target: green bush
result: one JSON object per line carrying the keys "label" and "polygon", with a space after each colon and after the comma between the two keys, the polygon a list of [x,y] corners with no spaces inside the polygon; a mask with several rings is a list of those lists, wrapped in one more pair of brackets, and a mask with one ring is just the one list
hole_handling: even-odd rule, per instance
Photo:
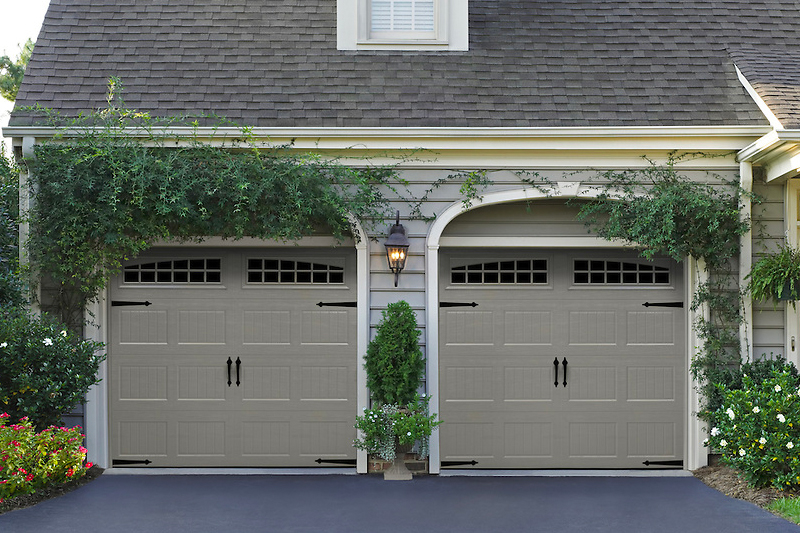
{"label": "green bush", "polygon": [[755,486],[771,485],[780,489],[800,487],[800,379],[788,369],[772,370],[770,377],[758,383],[749,375],[742,375],[742,388],[737,390],[730,389],[724,385],[718,385],[724,404],[711,415],[712,426],[706,445],[721,452],[721,461],[738,470],[749,483]]}
{"label": "green bush", "polygon": [[24,303],[22,288],[17,275],[18,263],[18,225],[19,211],[18,188],[18,172],[10,161],[4,155],[4,145],[0,142],[0,307],[19,306]]}
{"label": "green bush", "polygon": [[710,419],[710,414],[719,409],[723,404],[722,384],[726,390],[740,390],[744,387],[743,376],[747,375],[755,385],[759,385],[764,381],[773,377],[775,371],[788,372],[794,376],[798,377],[798,370],[793,364],[778,356],[773,359],[765,357],[734,367],[720,367],[708,370],[707,377],[713,386],[706,388],[707,397],[705,402],[709,410],[701,418]]}
{"label": "green bush", "polygon": [[378,404],[407,404],[413,402],[425,370],[425,362],[418,341],[420,335],[414,312],[406,301],[401,300],[388,306],[382,315],[382,319],[377,328],[376,336],[369,344],[365,358],[365,367],[367,375],[367,383],[374,401]]}
{"label": "green bush", "polygon": [[82,477],[92,464],[84,464],[87,450],[81,445],[84,436],[80,432],[80,428],[50,427],[39,433],[35,432],[33,425],[29,419],[24,418],[16,424],[6,425],[10,417],[6,412],[0,415],[0,472],[0,502],[7,498],[32,493],[49,485],[65,483]]}
{"label": "green bush", "polygon": [[100,364],[106,356],[96,353],[103,344],[81,340],[49,319],[32,316],[22,309],[9,308],[0,310],[0,408],[16,420],[27,416],[33,425],[40,430],[60,423],[61,415],[83,402],[88,389],[99,381],[96,376]]}
{"label": "green bush", "polygon": [[433,430],[442,422],[436,421],[436,414],[430,415],[428,408],[429,397],[416,395],[412,402],[402,407],[395,404],[386,404],[370,409],[365,409],[364,415],[358,417],[355,427],[361,431],[361,437],[353,441],[356,447],[389,461],[394,461],[396,454],[395,444],[409,445],[419,441],[420,445],[418,455],[425,458],[428,454],[428,446],[429,438]]}

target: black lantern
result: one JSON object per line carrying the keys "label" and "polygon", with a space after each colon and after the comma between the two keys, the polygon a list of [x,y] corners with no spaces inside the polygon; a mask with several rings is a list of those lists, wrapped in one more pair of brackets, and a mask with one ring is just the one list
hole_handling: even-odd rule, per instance
{"label": "black lantern", "polygon": [[399,211],[397,211],[396,220],[395,224],[390,228],[389,235],[385,243],[388,262],[390,270],[395,274],[395,287],[397,287],[399,274],[404,268],[407,256],[407,251],[409,247],[409,242],[406,236],[406,230],[399,220]]}

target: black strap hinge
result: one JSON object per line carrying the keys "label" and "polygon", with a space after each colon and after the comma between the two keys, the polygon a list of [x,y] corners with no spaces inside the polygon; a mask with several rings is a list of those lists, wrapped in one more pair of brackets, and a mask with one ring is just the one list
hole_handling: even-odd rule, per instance
{"label": "black strap hinge", "polygon": [[148,465],[153,462],[149,460],[132,460],[112,459],[112,466],[125,466],[144,465]]}
{"label": "black strap hinge", "polygon": [[657,466],[671,466],[682,467],[685,461],[681,460],[675,460],[653,461],[647,460],[642,463],[646,466],[656,465]]}
{"label": "black strap hinge", "polygon": [[681,308],[685,307],[683,302],[670,302],[656,303],[646,302],[642,305],[645,307],[662,307]]}
{"label": "black strap hinge", "polygon": [[474,460],[469,461],[442,461],[441,464],[442,467],[468,466],[474,466],[478,464],[478,462]]}
{"label": "black strap hinge", "polygon": [[440,302],[440,308],[461,307],[476,307],[480,305],[475,302]]}
{"label": "black strap hinge", "polygon": [[314,461],[318,464],[326,463],[327,464],[334,464],[352,466],[356,466],[358,460],[354,459],[327,459],[319,458]]}
{"label": "black strap hinge", "polygon": [[142,302],[136,301],[112,301],[110,306],[148,306],[152,305],[152,302],[146,301]]}
{"label": "black strap hinge", "polygon": [[332,307],[338,307],[357,308],[357,302],[320,302],[316,304],[319,307],[329,306]]}

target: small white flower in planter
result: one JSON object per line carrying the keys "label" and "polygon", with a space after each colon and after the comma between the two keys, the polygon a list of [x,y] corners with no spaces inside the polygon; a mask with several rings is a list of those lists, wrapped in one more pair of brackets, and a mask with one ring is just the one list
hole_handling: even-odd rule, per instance
{"label": "small white flower in planter", "polygon": [[739,455],[743,457],[744,456],[746,455],[746,451],[744,449],[740,449],[739,451]]}
{"label": "small white flower in planter", "polygon": [[728,445],[727,441],[723,439],[720,442],[720,446],[724,448],[725,447]]}
{"label": "small white flower in planter", "polygon": [[765,437],[762,436],[759,440],[759,443],[762,445],[766,444],[767,441]]}
{"label": "small white flower in planter", "polygon": [[4,343],[0,343],[0,348],[5,348],[9,345],[8,344],[7,342],[2,342]]}
{"label": "small white flower in planter", "polygon": [[716,427],[713,427],[711,431],[711,436],[716,436],[720,434],[720,429]]}
{"label": "small white flower in planter", "polygon": [[782,389],[781,386],[776,384],[774,388],[775,392],[781,392]]}
{"label": "small white flower in planter", "polygon": [[785,416],[783,414],[779,414],[778,413],[777,418],[781,423],[784,423],[786,420]]}
{"label": "small white flower in planter", "polygon": [[760,413],[760,408],[757,406],[756,405],[753,409],[753,413],[757,413],[756,414]]}
{"label": "small white flower in planter", "polygon": [[43,344],[46,346],[52,346],[53,344],[53,343],[52,339],[48,338],[46,338],[43,340]]}
{"label": "small white flower in planter", "polygon": [[789,441],[791,442],[788,442],[786,446],[788,449],[792,449],[794,446],[793,442]]}
{"label": "small white flower in planter", "polygon": [[734,411],[730,408],[729,407],[726,411],[727,414],[731,420],[733,420],[735,419],[735,415]]}

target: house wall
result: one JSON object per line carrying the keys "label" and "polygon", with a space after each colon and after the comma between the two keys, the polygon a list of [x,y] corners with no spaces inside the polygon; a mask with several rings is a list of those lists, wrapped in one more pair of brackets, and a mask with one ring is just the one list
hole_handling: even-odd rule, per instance
{"label": "house wall", "polygon": [[[784,242],[785,231],[784,216],[784,201],[785,187],[781,185],[768,185],[758,178],[754,183],[753,192],[763,199],[762,203],[753,206],[753,260],[757,261],[766,252],[773,251]],[[751,340],[754,358],[785,356],[785,336],[786,304],[782,303],[776,305],[773,301],[759,302],[753,301],[753,310]]]}

